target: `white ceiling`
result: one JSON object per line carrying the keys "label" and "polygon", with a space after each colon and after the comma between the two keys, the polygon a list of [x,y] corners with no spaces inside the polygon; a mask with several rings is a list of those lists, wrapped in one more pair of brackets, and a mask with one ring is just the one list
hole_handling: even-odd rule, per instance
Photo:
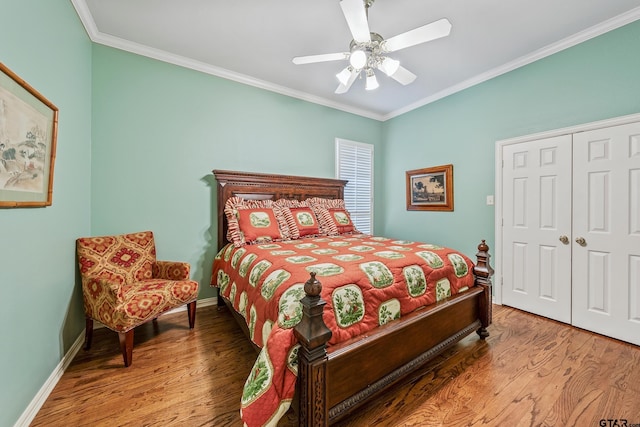
{"label": "white ceiling", "polygon": [[187,67],[236,81],[380,120],[388,119],[636,20],[640,19],[640,0],[376,0],[369,10],[369,29],[388,38],[444,17],[449,19],[453,26],[450,36],[389,54],[418,77],[412,84],[404,86],[378,72],[380,87],[373,91],[364,91],[364,81],[356,81],[347,94],[334,94],[338,84],[335,74],[345,68],[346,62],[338,61],[294,66],[290,59],[297,56],[348,51],[352,39],[338,0],[83,0],[72,1],[90,37],[95,42]]}

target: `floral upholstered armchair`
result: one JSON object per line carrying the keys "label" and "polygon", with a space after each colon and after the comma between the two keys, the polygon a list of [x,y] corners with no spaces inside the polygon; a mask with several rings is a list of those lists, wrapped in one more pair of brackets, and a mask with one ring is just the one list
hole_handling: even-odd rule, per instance
{"label": "floral upholstered armchair", "polygon": [[199,287],[198,282],[190,280],[190,264],[181,262],[157,261],[153,234],[150,230],[138,233],[109,236],[77,238],[77,253],[82,282],[83,296],[86,318],[85,351],[91,346],[94,319],[118,333],[125,366],[129,366],[132,361],[134,327],[153,319],[171,309],[187,304],[187,309],[190,329],[194,327],[197,299]]}

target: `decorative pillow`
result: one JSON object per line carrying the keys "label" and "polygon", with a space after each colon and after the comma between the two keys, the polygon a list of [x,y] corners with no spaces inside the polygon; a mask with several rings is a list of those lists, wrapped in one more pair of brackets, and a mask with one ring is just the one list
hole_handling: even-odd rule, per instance
{"label": "decorative pillow", "polygon": [[315,214],[307,202],[293,199],[280,199],[274,202],[273,208],[280,225],[280,228],[288,230],[288,238],[295,239],[305,236],[319,235],[319,224]]}
{"label": "decorative pillow", "polygon": [[339,234],[337,227],[328,210],[329,209],[340,209],[344,210],[345,208],[343,199],[330,199],[315,197],[313,198],[309,198],[305,201],[313,210],[318,220],[320,234],[325,235],[335,235]]}
{"label": "decorative pillow", "polygon": [[287,208],[288,214],[288,222],[291,238],[298,238],[300,237],[319,234],[319,224],[313,210],[309,207],[297,207],[295,208]]}
{"label": "decorative pillow", "polygon": [[[277,213],[273,210],[274,202],[271,200],[246,200],[240,197],[234,196],[227,200],[224,210],[228,225],[227,236],[227,240],[238,247],[248,243],[259,243],[288,238],[288,228],[280,229],[282,222],[277,219]],[[253,219],[250,212],[243,211],[254,211]],[[263,214],[255,214],[260,210]],[[257,226],[252,225],[252,220],[257,225]],[[242,217],[242,225],[240,220]]]}
{"label": "decorative pillow", "polygon": [[296,199],[277,199],[273,204],[273,209],[280,228],[283,233],[284,238],[289,239],[296,239],[300,237],[294,233],[296,232],[289,227],[293,226],[292,219],[289,209],[295,207],[306,206],[305,202],[302,202]]}
{"label": "decorative pillow", "polygon": [[241,235],[240,239],[247,243],[263,243],[283,239],[273,208],[255,208],[253,209],[237,209],[238,217],[239,231]]}
{"label": "decorative pillow", "polygon": [[330,199],[324,198],[314,197],[306,199],[305,203],[312,207],[317,206],[325,208],[345,208],[344,199]]}
{"label": "decorative pillow", "polygon": [[323,223],[325,228],[330,230],[329,235],[336,235],[357,232],[351,220],[349,212],[345,209],[341,208],[332,208],[328,209],[322,208],[318,208],[318,212],[320,213],[319,219],[321,223]]}

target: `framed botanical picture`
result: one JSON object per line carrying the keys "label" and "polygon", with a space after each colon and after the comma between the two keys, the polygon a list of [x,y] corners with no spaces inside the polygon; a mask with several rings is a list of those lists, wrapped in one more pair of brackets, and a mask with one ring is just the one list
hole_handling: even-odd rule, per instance
{"label": "framed botanical picture", "polygon": [[406,173],[406,200],[407,210],[454,211],[453,188],[453,164],[446,165],[408,171]]}
{"label": "framed botanical picture", "polygon": [[0,62],[0,207],[40,207],[52,205],[53,177],[57,135],[58,109],[48,100]]}

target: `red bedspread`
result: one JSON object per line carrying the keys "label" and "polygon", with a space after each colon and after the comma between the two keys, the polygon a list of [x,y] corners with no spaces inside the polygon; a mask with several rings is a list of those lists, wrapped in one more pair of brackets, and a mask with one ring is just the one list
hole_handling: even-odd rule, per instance
{"label": "red bedspread", "polygon": [[219,287],[220,292],[246,320],[253,341],[262,349],[245,384],[241,405],[242,419],[247,426],[275,425],[289,407],[294,393],[297,371],[297,351],[299,347],[293,334],[293,328],[302,318],[302,308],[299,301],[304,295],[303,285],[309,278],[309,272],[314,270],[323,286],[321,296],[326,302],[323,319],[332,332],[331,344],[343,341],[473,286],[472,261],[456,251],[436,245],[363,235],[351,235],[297,240],[261,245],[249,245],[239,248],[227,244],[218,254],[213,262],[212,285]]}

